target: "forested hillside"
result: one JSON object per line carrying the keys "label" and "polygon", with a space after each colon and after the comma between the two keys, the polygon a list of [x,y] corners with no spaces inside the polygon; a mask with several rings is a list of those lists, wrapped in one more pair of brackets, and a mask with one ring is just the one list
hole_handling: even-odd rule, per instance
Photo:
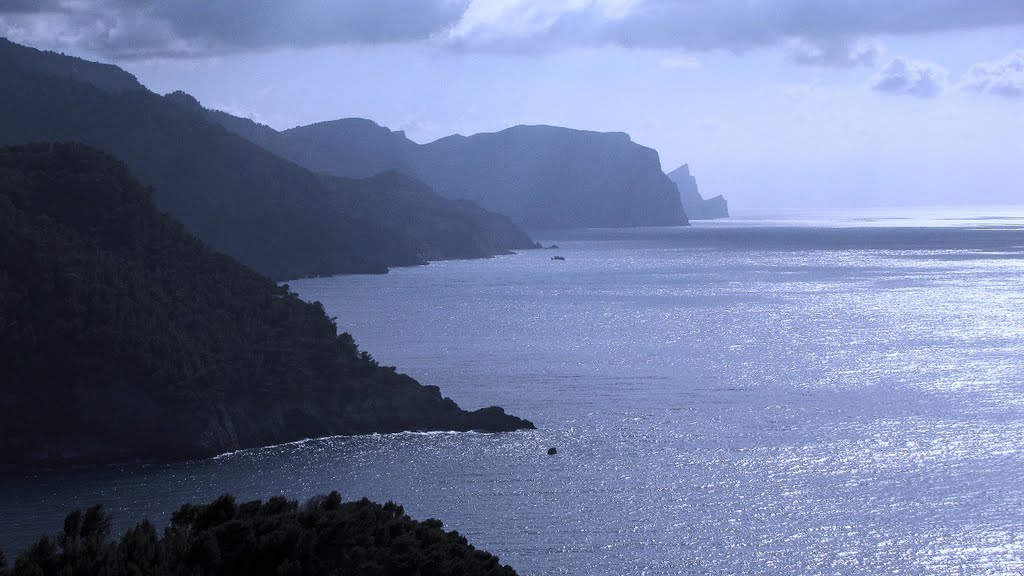
{"label": "forested hillside", "polygon": [[152,205],[151,191],[141,187],[120,161],[84,145],[41,144],[0,149],[0,382],[0,418],[4,431],[0,455],[5,461],[100,461],[201,456],[240,448],[335,434],[419,430],[514,429],[533,425],[494,409],[465,413],[433,387],[424,387],[359,351],[349,334],[340,334],[318,303],[305,303],[280,286],[199,242]]}

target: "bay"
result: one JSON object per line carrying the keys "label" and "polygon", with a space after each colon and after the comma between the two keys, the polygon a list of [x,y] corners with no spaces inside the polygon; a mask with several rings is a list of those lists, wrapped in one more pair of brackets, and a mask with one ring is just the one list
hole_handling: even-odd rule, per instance
{"label": "bay", "polygon": [[0,477],[0,545],[12,549],[58,526],[69,508],[103,502],[124,527],[145,515],[162,522],[181,502],[208,500],[228,490],[242,498],[304,497],[337,489],[347,498],[395,500],[416,518],[437,517],[524,574],[943,574],[1018,574],[1024,566],[1024,313],[1024,219],[999,213],[994,217],[745,219],[680,228],[571,231],[539,234],[542,242],[560,247],[483,260],[440,262],[378,276],[347,276],[289,282],[291,289],[323,306],[374,357],[440,389],[468,409],[497,404],[536,423],[539,430],[506,434],[404,434],[330,438],[228,454],[214,459],[162,465],[127,465]]}

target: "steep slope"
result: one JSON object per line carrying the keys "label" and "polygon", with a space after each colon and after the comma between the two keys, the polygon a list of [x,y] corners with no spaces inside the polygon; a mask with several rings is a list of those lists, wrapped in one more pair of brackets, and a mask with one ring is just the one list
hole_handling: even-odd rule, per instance
{"label": "steep slope", "polygon": [[[231,255],[260,272],[279,279],[353,272],[385,272],[387,267],[425,263],[434,238],[419,238],[388,226],[378,221],[367,221],[338,210],[338,204],[316,175],[209,121],[194,99],[179,93],[162,98],[143,89],[112,93],[73,77],[50,74],[50,67],[37,68],[31,63],[69,58],[9,44],[0,47],[0,74],[6,80],[0,84],[0,144],[22,144],[35,141],[80,141],[122,157],[143,182],[154,187],[157,206],[182,222],[188,230],[217,249]],[[524,240],[489,252],[481,246],[462,246],[462,252],[482,256],[533,246],[523,233]],[[18,56],[27,50],[42,55],[35,59]]]}
{"label": "steep slope", "polygon": [[412,430],[509,430],[533,426],[496,408],[465,413],[435,387],[423,386],[359,352],[349,334],[339,334],[318,303],[308,304],[228,257],[214,253],[157,210],[123,164],[83,145],[38,145],[0,149],[0,383],[0,420],[3,424],[0,457],[3,461],[97,461],[205,456],[229,450],[327,435]]}
{"label": "steep slope", "polygon": [[505,216],[484,210],[472,202],[446,199],[437,194],[422,182],[406,175],[388,171],[366,179],[349,179],[322,175],[325,186],[334,193],[332,199],[340,211],[367,221],[377,223],[386,235],[406,234],[422,240],[417,245],[418,254],[429,261],[457,258],[477,258],[507,251],[509,247],[522,248],[539,248],[527,234],[517,227]]}
{"label": "steep slope", "polygon": [[299,127],[276,133],[271,128],[212,111],[211,118],[232,131],[310,169],[343,177],[360,177],[374,171],[398,171],[418,178],[445,197],[470,200],[487,209],[506,215],[517,224],[531,229],[556,228],[682,225],[687,222],[673,184],[662,172],[657,151],[634,144],[626,134],[589,132],[549,126],[517,126],[497,133],[447,137],[421,146],[406,138],[403,132],[395,132],[364,119],[345,119]]}
{"label": "steep slope", "polygon": [[205,113],[210,120],[219,124],[228,130],[278,155],[315,172],[348,178],[363,178],[390,171],[413,175],[408,159],[417,146],[400,131],[393,131],[370,120],[358,118],[349,118],[322,122],[280,131],[251,120],[237,117],[222,111],[205,109]]}
{"label": "steep slope", "polygon": [[448,137],[422,146],[412,160],[413,172],[428,184],[449,196],[473,200],[484,207],[507,215],[515,222],[532,229],[591,227],[668,226],[687,224],[675,186],[662,172],[657,151],[634,144],[624,133],[600,133],[545,126],[518,126],[495,133]]}
{"label": "steep slope", "polygon": [[83,59],[50,52],[41,51],[14,43],[4,38],[0,38],[0,60],[6,60],[7,64],[23,69],[31,69],[48,76],[70,79],[87,84],[109,93],[127,92],[145,89],[135,76],[113,65],[91,62]]}
{"label": "steep slope", "polygon": [[393,132],[369,120],[351,118],[340,120],[323,122],[280,132],[280,145],[273,149],[278,153],[314,171],[360,178],[391,170],[410,173],[407,157],[410,142],[401,131]]}
{"label": "steep slope", "polygon": [[696,181],[690,172],[688,165],[684,164],[672,172],[668,173],[668,177],[677,185],[685,212],[691,220],[703,220],[729,217],[727,201],[720,195],[705,200],[699,192]]}

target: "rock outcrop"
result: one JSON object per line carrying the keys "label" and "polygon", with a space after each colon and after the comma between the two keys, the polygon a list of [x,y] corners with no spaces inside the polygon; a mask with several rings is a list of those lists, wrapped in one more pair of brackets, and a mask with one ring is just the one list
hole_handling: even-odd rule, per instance
{"label": "rock outcrop", "polygon": [[659,155],[656,151],[636,144],[625,133],[601,133],[546,126],[517,126],[495,133],[448,137],[419,147],[410,161],[414,173],[443,194],[472,200],[487,208],[507,215],[515,222],[529,229],[685,225],[687,221],[674,186],[661,170]]}
{"label": "rock outcrop", "polygon": [[[14,145],[40,141],[77,141],[99,148],[125,161],[144,184],[154,187],[157,206],[185,225],[186,229],[216,249],[269,276],[280,279],[347,273],[384,273],[389,267],[422,264],[431,259],[485,257],[535,246],[528,236],[505,218],[476,207],[446,202],[422,186],[407,186],[400,190],[387,187],[393,180],[353,181],[326,186],[317,174],[211,122],[195,98],[179,92],[162,97],[142,88],[129,74],[113,66],[98,64],[0,41],[0,144]],[[368,190],[377,196],[380,209],[360,214],[343,199],[364,197]],[[406,211],[406,206],[432,205],[430,212]],[[258,141],[259,125],[237,123],[252,128],[251,138]],[[401,198],[401,202],[383,207],[386,198]],[[395,226],[397,220],[416,224],[412,226]]]}
{"label": "rock outcrop", "polygon": [[402,131],[393,131],[364,119],[352,118],[314,124],[274,133],[271,128],[211,110],[209,117],[231,131],[309,169],[344,177],[363,177],[374,171],[394,171],[413,176],[448,198],[470,200],[486,209],[508,216],[513,222],[528,229],[685,225],[687,221],[673,184],[662,171],[657,151],[636,144],[625,133],[602,133],[547,126],[517,126],[499,132],[467,136],[452,136],[421,145],[409,140]]}
{"label": "rock outcrop", "polygon": [[668,177],[677,185],[684,210],[690,220],[704,220],[722,218],[728,218],[728,204],[724,197],[720,195],[705,200],[699,192],[696,181],[690,172],[688,165],[684,164],[672,172],[668,173]]}

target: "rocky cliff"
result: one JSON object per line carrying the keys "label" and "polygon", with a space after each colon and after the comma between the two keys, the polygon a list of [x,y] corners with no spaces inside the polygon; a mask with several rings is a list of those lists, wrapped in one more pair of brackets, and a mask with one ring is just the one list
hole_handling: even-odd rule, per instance
{"label": "rocky cliff", "polygon": [[667,175],[678,187],[683,207],[688,217],[692,220],[703,220],[729,217],[727,200],[720,195],[705,200],[699,192],[695,178],[690,172],[688,165],[684,164]]}
{"label": "rocky cliff", "polygon": [[[386,272],[388,267],[421,264],[432,258],[483,257],[535,246],[528,236],[509,221],[482,210],[456,206],[430,213],[431,222],[414,227],[419,232],[446,231],[443,239],[392,226],[392,217],[415,221],[419,213],[405,213],[399,204],[376,212],[378,219],[355,215],[344,202],[338,202],[338,186],[327,189],[317,174],[211,122],[196,100],[181,92],[162,97],[140,87],[132,76],[116,68],[0,41],[0,144],[22,144],[39,141],[76,141],[95,146],[124,160],[143,183],[154,187],[156,206],[184,224],[187,230],[208,244],[266,275],[279,279],[346,273]],[[387,180],[348,183],[360,195],[370,187],[383,198],[409,193],[386,189]],[[494,226],[492,238],[506,239],[507,243],[474,244],[478,227]],[[433,225],[447,214],[457,217],[446,226]],[[440,245],[458,247],[457,252],[437,252]],[[259,125],[252,125],[251,138],[258,141]]]}
{"label": "rocky cliff", "polygon": [[344,177],[362,177],[374,171],[397,171],[420,179],[443,196],[471,201],[489,210],[503,214],[527,229],[593,227],[660,226],[684,225],[687,221],[672,182],[663,174],[657,151],[636,144],[624,133],[600,133],[548,126],[518,126],[494,133],[447,137],[421,146],[405,137],[403,132],[393,131],[364,119],[345,119],[299,127],[276,133],[271,128],[213,111],[209,117],[234,132],[309,169]]}
{"label": "rocky cliff", "polygon": [[546,126],[518,126],[495,133],[448,137],[419,147],[410,162],[415,175],[448,196],[470,199],[489,209],[505,214],[522,226],[533,229],[557,228],[652,226],[673,226],[687,224],[674,184],[662,173],[658,152],[636,144],[625,133],[601,133]]}

